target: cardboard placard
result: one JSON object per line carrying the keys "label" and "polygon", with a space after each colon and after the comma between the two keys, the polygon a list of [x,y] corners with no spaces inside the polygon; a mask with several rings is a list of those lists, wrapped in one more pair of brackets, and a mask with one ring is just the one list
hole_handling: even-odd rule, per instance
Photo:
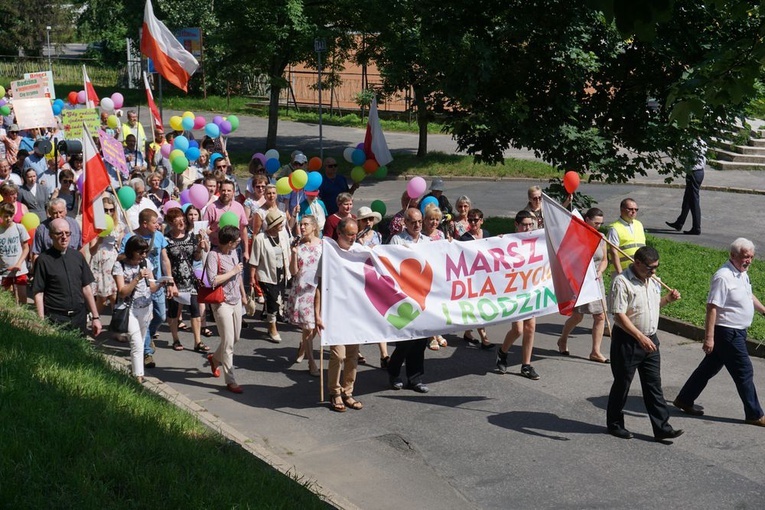
{"label": "cardboard placard", "polygon": [[42,80],[35,78],[30,79],[11,81],[11,89],[14,101],[27,99],[40,98],[46,98],[46,85]]}
{"label": "cardboard placard", "polygon": [[[100,119],[99,110],[95,108],[83,108],[81,109],[67,109],[62,111],[62,121],[65,138],[69,140],[76,139],[82,139],[83,133],[83,123],[87,124],[87,126],[91,133],[95,133],[99,131],[100,125]],[[49,103],[48,109],[52,111]]]}
{"label": "cardboard placard", "polygon": [[13,107],[16,118],[16,122],[22,130],[35,128],[50,127],[56,126],[57,122],[53,114],[50,99],[45,97],[39,97],[28,99],[14,99],[13,103]]}
{"label": "cardboard placard", "polygon": [[124,148],[120,142],[102,130],[98,129],[98,135],[101,145],[101,150],[104,160],[120,171],[124,178],[129,175],[129,171],[124,152]]}
{"label": "cardboard placard", "polygon": [[54,83],[52,71],[39,71],[41,72],[25,73],[24,76],[25,80],[32,79],[37,79],[42,83],[45,96],[51,99],[56,99]]}

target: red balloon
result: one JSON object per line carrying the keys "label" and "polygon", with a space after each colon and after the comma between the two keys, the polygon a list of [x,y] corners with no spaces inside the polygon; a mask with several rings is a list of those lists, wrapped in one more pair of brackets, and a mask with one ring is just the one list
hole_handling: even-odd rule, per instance
{"label": "red balloon", "polygon": [[580,177],[577,171],[567,171],[564,176],[563,183],[567,193],[572,194],[576,191],[580,183]]}
{"label": "red balloon", "polygon": [[70,104],[75,105],[77,104],[78,96],[76,91],[71,91],[68,95],[67,97]]}

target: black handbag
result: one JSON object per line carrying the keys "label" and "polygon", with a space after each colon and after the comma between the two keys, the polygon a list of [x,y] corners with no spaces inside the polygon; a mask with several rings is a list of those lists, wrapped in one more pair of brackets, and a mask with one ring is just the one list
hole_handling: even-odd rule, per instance
{"label": "black handbag", "polygon": [[[135,289],[126,300],[118,300],[113,309],[111,321],[109,327],[110,332],[121,334],[128,332],[130,309],[132,305]],[[121,264],[124,272],[124,263],[120,261]],[[140,267],[144,267],[144,263],[142,263]]]}

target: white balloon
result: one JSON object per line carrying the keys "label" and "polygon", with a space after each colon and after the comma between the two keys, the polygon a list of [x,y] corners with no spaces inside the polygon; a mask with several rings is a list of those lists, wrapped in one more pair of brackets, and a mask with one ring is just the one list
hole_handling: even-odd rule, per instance
{"label": "white balloon", "polygon": [[265,154],[266,160],[271,159],[271,158],[279,160],[279,152],[275,149],[269,149]]}
{"label": "white balloon", "polygon": [[343,155],[345,160],[350,163],[353,163],[352,156],[355,149],[355,147],[349,147],[344,150]]}
{"label": "white balloon", "polygon": [[113,101],[109,98],[104,98],[100,100],[100,105],[102,110],[110,114],[114,112],[114,105]]}

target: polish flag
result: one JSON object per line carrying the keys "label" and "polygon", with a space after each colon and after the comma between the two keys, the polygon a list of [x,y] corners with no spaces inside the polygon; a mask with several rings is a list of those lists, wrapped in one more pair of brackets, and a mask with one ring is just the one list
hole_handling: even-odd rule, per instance
{"label": "polish flag", "polygon": [[99,103],[99,99],[86,71],[85,65],[83,63],[83,71],[84,89],[86,98],[85,103],[86,108],[95,108]]}
{"label": "polish flag", "polygon": [[153,95],[150,88],[146,73],[144,71],[143,76],[149,109],[154,122],[155,130],[163,131],[163,125],[160,113],[154,101]]}
{"label": "polish flag", "polygon": [[368,158],[374,158],[380,166],[388,165],[393,159],[380,124],[376,102],[376,98],[373,98],[370,108],[364,143],[364,152]]}
{"label": "polish flag", "polygon": [[105,191],[110,184],[110,180],[103,160],[96,148],[95,144],[86,124],[84,124],[83,141],[83,157],[84,161],[83,172],[82,213],[82,241],[83,247],[97,236],[99,231],[107,228],[102,200]]}
{"label": "polish flag", "polygon": [[545,234],[554,287],[560,313],[564,315],[571,315],[575,306],[583,305],[603,298],[592,259],[599,246],[603,236],[595,229],[586,223],[578,214],[574,215],[543,193],[543,211],[545,222]]}
{"label": "polish flag", "polygon": [[188,81],[200,65],[192,54],[188,52],[167,27],[155,17],[151,0],[146,0],[140,48],[142,53],[153,60],[154,67],[165,79],[179,88],[187,92]]}

